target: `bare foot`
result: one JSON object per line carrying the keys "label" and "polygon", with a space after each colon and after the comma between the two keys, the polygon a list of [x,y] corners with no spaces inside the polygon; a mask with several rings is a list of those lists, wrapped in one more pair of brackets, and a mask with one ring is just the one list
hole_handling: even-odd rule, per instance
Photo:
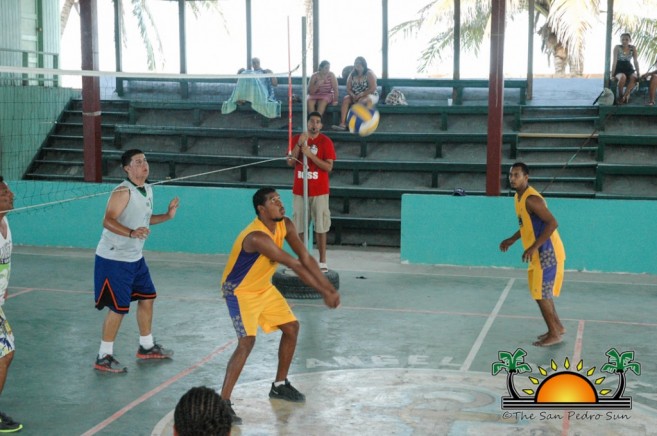
{"label": "bare foot", "polygon": [[[537,335],[537,339],[542,340],[549,336],[550,332],[547,332],[538,336]],[[566,333],[566,329],[564,327],[559,333],[560,336],[564,335]]]}
{"label": "bare foot", "polygon": [[532,344],[535,346],[541,347],[554,345],[559,343],[563,340],[561,336],[559,335],[552,336],[550,335],[538,341],[536,341]]}

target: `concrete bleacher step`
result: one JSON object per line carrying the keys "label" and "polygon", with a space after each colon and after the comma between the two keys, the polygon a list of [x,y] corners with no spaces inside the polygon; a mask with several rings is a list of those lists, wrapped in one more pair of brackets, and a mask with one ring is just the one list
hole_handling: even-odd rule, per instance
{"label": "concrete bleacher step", "polygon": [[[487,145],[485,118],[487,106],[433,106],[416,107],[381,107],[382,123],[376,133],[365,138],[345,132],[330,131],[325,121],[324,132],[335,141],[338,156],[332,177],[331,207],[335,223],[329,237],[329,243],[399,246],[401,196],[407,193],[438,195],[452,195],[455,188],[462,188],[470,195],[485,195],[486,173],[485,155],[477,153]],[[281,156],[286,147],[287,130],[275,127],[287,123],[284,118],[273,120],[268,128],[263,128],[260,115],[247,108],[226,116],[221,114],[220,105],[189,101],[184,104],[163,104],[158,107],[136,107],[132,113],[129,106],[113,106],[102,103],[103,182],[121,182],[124,176],[118,162],[123,149],[137,147],[147,151],[151,165],[151,180],[157,181],[225,169],[227,172],[175,181],[179,185],[254,189],[267,184],[279,189],[290,189],[292,179],[291,170],[283,160],[241,169],[230,168],[237,165],[252,164]],[[597,132],[585,123],[596,122],[598,107],[566,108],[529,108],[515,105],[505,109],[505,114],[528,123],[528,130],[509,133],[514,128],[506,119],[503,149],[506,156],[508,146],[517,155],[527,156],[532,169],[532,180],[551,197],[589,198],[619,195],[615,179],[625,177],[628,172],[642,182],[657,178],[649,169],[633,174],[634,168],[609,168],[599,171],[591,153],[599,154],[600,143],[611,152],[620,152],[623,141],[637,142],[623,132],[613,135]],[[40,150],[28,172],[27,178],[43,180],[83,180],[83,148],[81,107],[70,106],[60,117],[59,125]],[[657,133],[644,132],[639,141],[644,150],[655,145]],[[608,132],[614,132],[614,116],[608,120]],[[510,163],[505,161],[501,172],[506,175]],[[425,121],[428,117],[434,117],[430,131]],[[572,155],[582,151],[575,161],[569,160]],[[330,107],[329,112],[337,114],[339,108]]]}
{"label": "concrete bleacher step", "polygon": [[520,120],[522,124],[533,123],[565,123],[588,122],[597,122],[599,118],[598,116],[567,116],[563,117],[521,117]]}
{"label": "concrete bleacher step", "polygon": [[526,106],[522,108],[518,121],[517,127],[519,131],[524,124],[557,124],[561,125],[566,124],[568,125],[580,123],[593,123],[594,126],[598,124],[600,118],[597,106],[564,106],[560,107],[554,106]]}

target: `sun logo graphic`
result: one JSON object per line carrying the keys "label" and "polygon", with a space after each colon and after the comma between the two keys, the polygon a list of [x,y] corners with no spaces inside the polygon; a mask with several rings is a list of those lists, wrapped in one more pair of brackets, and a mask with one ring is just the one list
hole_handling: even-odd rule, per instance
{"label": "sun logo graphic", "polygon": [[595,378],[595,366],[583,372],[584,366],[582,359],[572,370],[570,361],[566,357],[561,371],[553,359],[548,369],[537,367],[542,379],[528,375],[529,382],[537,388],[521,389],[521,395],[516,387],[515,375],[532,372],[532,367],[523,360],[528,353],[519,347],[515,352],[499,351],[498,356],[499,361],[492,364],[492,375],[495,376],[503,371],[507,373],[506,385],[509,396],[502,397],[501,406],[503,410],[512,409],[632,409],[632,398],[624,396],[626,383],[626,372],[631,371],[638,375],[642,372],[640,364],[634,361],[634,351],[619,352],[613,347],[605,353],[609,361],[601,366],[600,371],[617,375],[618,381],[617,389],[598,389],[606,377],[602,376]]}

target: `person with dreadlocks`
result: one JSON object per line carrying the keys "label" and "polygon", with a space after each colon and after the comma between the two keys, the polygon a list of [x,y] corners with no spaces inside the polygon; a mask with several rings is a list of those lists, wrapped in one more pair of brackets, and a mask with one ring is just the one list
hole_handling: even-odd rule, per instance
{"label": "person with dreadlocks", "polygon": [[539,336],[533,345],[538,346],[550,346],[561,342],[565,329],[558,316],[554,304],[553,297],[559,297],[563,280],[565,256],[565,250],[557,229],[558,224],[540,193],[529,185],[529,170],[526,164],[517,162],[512,165],[509,175],[510,186],[516,191],[514,202],[520,228],[514,235],[500,242],[500,251],[505,252],[520,238],[524,249],[522,260],[528,263],[528,279],[531,295],[537,301],[539,308],[549,331]]}
{"label": "person with dreadlocks", "polygon": [[174,436],[227,436],[231,434],[232,417],[227,409],[226,404],[215,390],[204,386],[190,388],[180,399],[174,411]]}

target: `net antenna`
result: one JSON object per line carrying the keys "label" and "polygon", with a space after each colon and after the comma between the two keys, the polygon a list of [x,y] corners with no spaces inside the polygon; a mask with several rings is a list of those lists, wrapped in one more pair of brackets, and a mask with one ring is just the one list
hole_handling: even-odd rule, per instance
{"label": "net antenna", "polygon": [[[301,25],[302,39],[301,43],[302,49],[302,127],[307,137],[307,106],[306,102],[307,98],[307,76],[306,57],[307,53],[306,48],[306,16],[301,17]],[[309,252],[311,251],[309,232],[309,211],[308,188],[308,158],[304,153],[303,158],[303,200],[304,208],[303,212],[304,226],[304,244]],[[304,145],[307,145],[307,139],[306,141]]]}

